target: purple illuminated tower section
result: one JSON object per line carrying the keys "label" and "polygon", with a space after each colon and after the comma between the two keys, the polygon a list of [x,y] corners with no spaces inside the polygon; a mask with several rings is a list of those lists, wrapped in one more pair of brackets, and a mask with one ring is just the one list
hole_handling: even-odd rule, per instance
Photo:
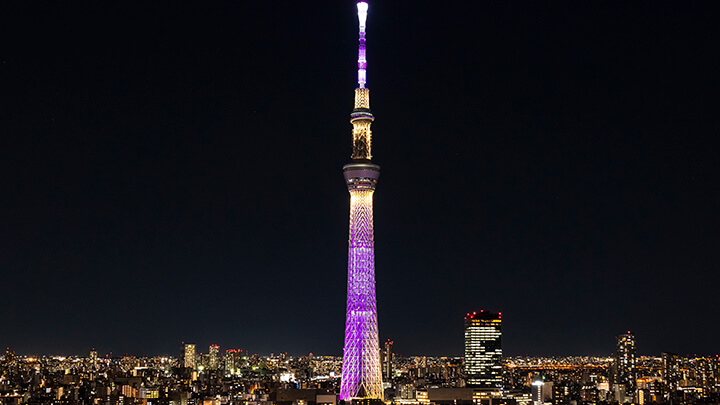
{"label": "purple illuminated tower section", "polygon": [[347,401],[357,398],[383,399],[383,393],[378,332],[375,286],[373,221],[373,195],[379,174],[380,167],[371,162],[371,124],[374,118],[370,111],[369,100],[369,90],[365,87],[366,77],[365,26],[367,16],[368,4],[362,1],[357,3],[359,24],[358,86],[355,90],[355,104],[350,121],[353,126],[353,144],[352,163],[346,164],[343,168],[344,175],[350,195],[350,208],[347,307],[340,399]]}

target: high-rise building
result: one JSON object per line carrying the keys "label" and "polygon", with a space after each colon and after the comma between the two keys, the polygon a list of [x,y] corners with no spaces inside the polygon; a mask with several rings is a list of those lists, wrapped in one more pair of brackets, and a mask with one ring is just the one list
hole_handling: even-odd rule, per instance
{"label": "high-rise building", "polygon": [[216,370],[218,369],[219,361],[219,346],[217,345],[210,345],[209,348],[208,365],[208,369],[211,370]]}
{"label": "high-rise building", "polygon": [[635,336],[629,331],[618,336],[617,341],[616,356],[617,372],[616,383],[624,385],[626,394],[633,394],[637,378],[636,367],[636,355]]}
{"label": "high-rise building", "polygon": [[242,366],[242,350],[238,349],[228,349],[224,357],[224,367],[226,376],[236,375],[240,373],[240,369]]}
{"label": "high-rise building", "polygon": [[393,341],[389,340],[385,342],[384,347],[381,354],[382,370],[383,378],[385,382],[392,382],[392,375],[393,369],[392,365],[393,359]]}
{"label": "high-rise building", "polygon": [[577,402],[575,398],[577,398],[581,395],[579,391],[581,387],[574,382],[567,379],[564,380],[553,382],[552,389],[552,401],[554,405],[568,405],[572,402]]}
{"label": "high-rise building", "polygon": [[535,380],[532,384],[530,391],[531,396],[529,397],[532,399],[533,405],[542,405],[543,401],[542,396],[542,388],[544,384],[542,380]]}
{"label": "high-rise building", "polygon": [[352,136],[353,142],[352,162],[347,164],[343,168],[344,175],[350,195],[350,212],[346,322],[340,395],[341,400],[350,400],[355,398],[383,400],[383,390],[379,348],[375,284],[373,214],[373,195],[379,174],[380,167],[371,162],[371,124],[374,118],[370,111],[369,98],[369,89],[365,87],[366,81],[366,59],[365,40],[368,5],[364,0],[357,3],[359,28],[358,86],[355,90],[355,102],[350,121],[353,126]]}
{"label": "high-rise building", "polygon": [[531,399],[533,405],[541,405],[544,403],[543,390],[545,384],[543,380],[538,377],[532,382],[531,391]]}
{"label": "high-rise building", "polygon": [[465,316],[465,370],[468,386],[490,390],[499,390],[502,386],[502,370],[501,313],[482,311],[469,313]]}
{"label": "high-rise building", "polygon": [[678,383],[681,378],[681,373],[679,365],[679,355],[675,353],[664,352],[661,356],[662,360],[662,376],[664,383],[668,386],[669,390],[673,391],[678,389]]}
{"label": "high-rise building", "polygon": [[192,369],[196,369],[196,349],[195,344],[187,344],[183,342],[181,349],[181,367]]}
{"label": "high-rise building", "polygon": [[97,351],[93,348],[90,352],[90,357],[89,355],[90,363],[90,367],[92,371],[96,371],[98,367],[97,366]]}

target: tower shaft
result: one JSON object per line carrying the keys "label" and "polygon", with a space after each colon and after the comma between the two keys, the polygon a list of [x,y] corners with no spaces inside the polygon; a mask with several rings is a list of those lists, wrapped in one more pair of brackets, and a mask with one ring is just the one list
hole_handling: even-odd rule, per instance
{"label": "tower shaft", "polygon": [[361,0],[358,4],[358,14],[360,25],[358,71],[358,86],[355,90],[355,105],[351,115],[353,148],[352,163],[346,164],[343,168],[344,175],[350,195],[350,206],[346,327],[344,345],[340,398],[347,401],[356,398],[383,399],[382,375],[381,371],[375,286],[373,216],[373,195],[379,174],[380,166],[371,163],[371,132],[370,128],[374,118],[370,111],[369,98],[369,89],[366,88],[365,25],[367,14],[367,3]]}

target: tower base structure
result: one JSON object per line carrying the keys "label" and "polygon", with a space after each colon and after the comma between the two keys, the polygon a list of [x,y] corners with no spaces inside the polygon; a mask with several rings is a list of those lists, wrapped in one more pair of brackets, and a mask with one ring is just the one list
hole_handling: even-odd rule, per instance
{"label": "tower base structure", "polygon": [[344,165],[343,170],[345,179],[351,197],[348,266],[348,291],[345,340],[343,358],[340,399],[346,401],[365,400],[382,400],[384,395],[382,383],[375,289],[373,219],[373,195],[380,170],[380,166],[364,161],[358,161]]}

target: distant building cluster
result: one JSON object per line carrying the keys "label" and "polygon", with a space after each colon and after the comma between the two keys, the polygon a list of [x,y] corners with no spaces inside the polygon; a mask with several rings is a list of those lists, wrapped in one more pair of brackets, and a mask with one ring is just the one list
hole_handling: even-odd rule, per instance
{"label": "distant building cluster", "polygon": [[[720,400],[720,357],[686,357],[673,353],[663,353],[658,357],[637,356],[634,334],[628,332],[618,336],[615,355],[605,357],[574,357],[552,358],[502,357],[501,314],[482,311],[467,314],[465,318],[465,357],[403,357],[394,352],[394,342],[388,340],[380,349],[385,403],[401,405],[561,405],[660,404],[718,404]],[[209,346],[206,354],[198,352],[195,344],[182,343],[177,357],[99,357],[94,349],[87,357],[41,356],[18,356],[9,348],[0,359],[0,405],[42,404],[71,405],[338,405],[342,367],[342,357],[326,356],[251,355],[239,349],[222,350],[216,345]],[[360,405],[364,405],[363,400],[353,400]]]}

